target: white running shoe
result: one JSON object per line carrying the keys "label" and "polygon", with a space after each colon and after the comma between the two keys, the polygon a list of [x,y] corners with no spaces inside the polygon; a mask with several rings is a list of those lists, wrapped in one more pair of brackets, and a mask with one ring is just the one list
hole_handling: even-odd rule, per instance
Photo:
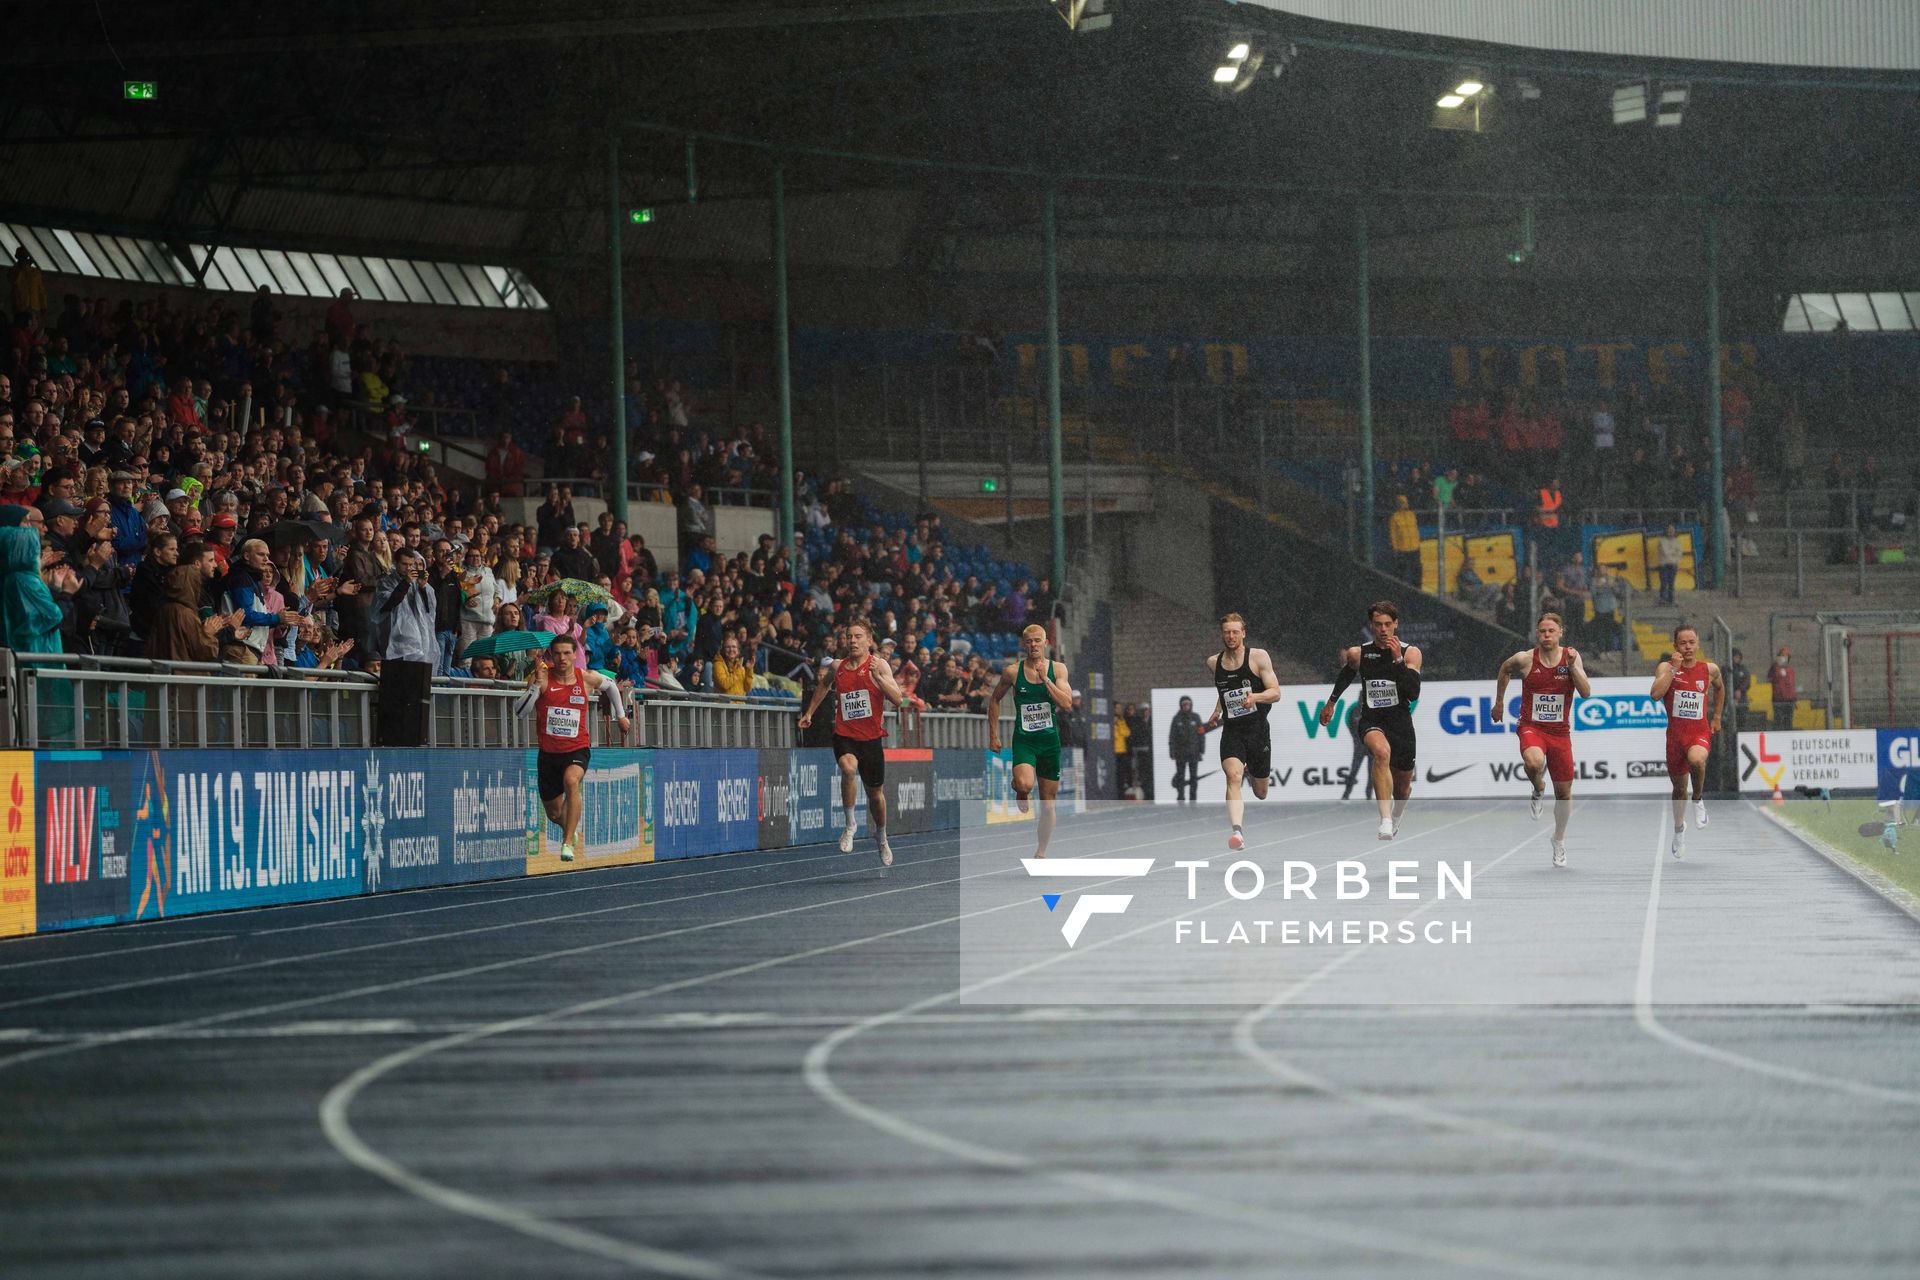
{"label": "white running shoe", "polygon": [[1674,830],[1671,847],[1671,854],[1676,859],[1681,859],[1683,855],[1685,836],[1685,829],[1683,825]]}
{"label": "white running shoe", "polygon": [[1545,791],[1533,791],[1530,800],[1530,815],[1536,821],[1542,818],[1544,810],[1543,800]]}
{"label": "white running shoe", "polygon": [[1018,811],[1023,814],[1030,812],[1030,796],[1022,794],[1016,796]]}
{"label": "white running shoe", "polygon": [[1237,851],[1245,848],[1245,841],[1242,833],[1236,830],[1231,832],[1227,841],[1228,850]]}
{"label": "white running shoe", "polygon": [[1552,854],[1552,860],[1555,867],[1565,867],[1567,863],[1567,857],[1566,848],[1563,840],[1555,838],[1551,840]]}
{"label": "white running shoe", "polygon": [[1696,826],[1703,829],[1708,823],[1708,812],[1704,800],[1694,802]]}
{"label": "white running shoe", "polygon": [[881,865],[889,868],[893,862],[893,853],[890,847],[887,837],[883,832],[878,838],[877,842]]}
{"label": "white running shoe", "polygon": [[856,826],[851,825],[844,827],[838,845],[840,853],[849,854],[853,852],[856,833]]}
{"label": "white running shoe", "polygon": [[1397,833],[1397,824],[1390,818],[1382,819],[1378,832],[1378,840],[1383,841],[1391,841]]}
{"label": "white running shoe", "polygon": [[573,846],[570,842],[563,842],[559,851],[559,856],[562,862],[570,862],[574,860],[575,856],[575,852]]}

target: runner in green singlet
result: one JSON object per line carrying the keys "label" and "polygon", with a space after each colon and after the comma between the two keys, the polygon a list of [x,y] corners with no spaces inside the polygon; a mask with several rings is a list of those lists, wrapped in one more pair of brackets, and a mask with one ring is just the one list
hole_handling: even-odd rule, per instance
{"label": "runner in green singlet", "polygon": [[1037,817],[1037,857],[1045,857],[1055,822],[1055,801],[1059,787],[1061,744],[1058,716],[1071,709],[1073,696],[1065,664],[1045,658],[1046,630],[1034,623],[1022,631],[1023,658],[1004,669],[990,694],[988,709],[991,750],[1001,751],[999,709],[1002,699],[1011,690],[1015,703],[1015,729],[1012,741],[1013,770],[1012,785],[1021,812],[1029,812],[1029,798],[1037,786],[1041,801]]}

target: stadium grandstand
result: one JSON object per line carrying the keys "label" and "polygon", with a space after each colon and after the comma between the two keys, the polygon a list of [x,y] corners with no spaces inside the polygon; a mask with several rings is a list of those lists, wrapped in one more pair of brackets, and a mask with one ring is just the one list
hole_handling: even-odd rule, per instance
{"label": "stadium grandstand", "polygon": [[1910,1276],[1920,972],[1920,185],[1920,9],[1898,0],[1423,0],[418,0],[277,6],[102,0],[10,5],[0,88],[0,1149],[15,1174],[0,1249],[6,1275],[1343,1276]]}

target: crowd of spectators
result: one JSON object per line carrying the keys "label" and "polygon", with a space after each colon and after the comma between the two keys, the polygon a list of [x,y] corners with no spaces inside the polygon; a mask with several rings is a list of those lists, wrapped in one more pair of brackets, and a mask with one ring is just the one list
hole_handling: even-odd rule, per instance
{"label": "crowd of spectators", "polygon": [[[797,537],[725,556],[716,547],[711,490],[771,483],[763,426],[700,431],[677,384],[661,382],[657,406],[643,393],[632,432],[635,475],[678,504],[679,563],[666,563],[610,514],[579,520],[569,485],[551,484],[529,521],[502,504],[536,483],[511,432],[497,434],[480,493],[451,482],[411,444],[407,354],[354,319],[351,297],[338,299],[306,349],[290,347],[271,295],[262,291],[245,314],[219,301],[176,307],[163,295],[145,303],[67,296],[56,313],[30,306],[13,312],[0,368],[0,642],[19,652],[67,652],[296,669],[339,668],[376,673],[408,640],[395,632],[403,600],[431,613],[430,665],[435,675],[523,679],[532,666],[528,651],[469,656],[473,644],[502,631],[568,633],[580,641],[577,660],[635,685],[714,691],[737,697],[798,695],[851,621],[868,622],[923,706],[979,710],[992,677],[986,660],[1011,650],[1010,633],[1053,607],[1048,584],[956,573],[937,514],[887,529],[845,482],[799,477]],[[575,397],[560,408],[553,435],[563,448],[604,445]],[[342,404],[357,405],[362,434],[336,426]],[[24,279],[16,263],[9,296],[39,301]],[[567,578],[592,589],[547,590]]]}

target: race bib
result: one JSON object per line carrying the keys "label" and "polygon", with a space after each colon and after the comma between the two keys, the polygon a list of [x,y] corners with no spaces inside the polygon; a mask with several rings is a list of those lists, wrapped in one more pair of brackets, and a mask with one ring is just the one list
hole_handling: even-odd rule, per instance
{"label": "race bib", "polygon": [[1251,690],[1243,686],[1224,690],[1222,695],[1228,718],[1234,718],[1251,714],[1257,710],[1256,706],[1248,701]]}
{"label": "race bib", "polygon": [[1701,690],[1675,689],[1673,699],[1672,715],[1674,719],[1703,720],[1705,713],[1705,693]]}
{"label": "race bib", "polygon": [[1537,723],[1560,723],[1564,721],[1565,705],[1565,695],[1560,693],[1534,693],[1532,697],[1530,719]]}
{"label": "race bib", "polygon": [[839,718],[843,721],[863,720],[872,716],[873,710],[870,691],[863,689],[841,692],[839,703]]}
{"label": "race bib", "polygon": [[1367,705],[1371,710],[1397,706],[1400,700],[1396,682],[1390,679],[1367,679],[1366,684],[1366,695]]}
{"label": "race bib", "polygon": [[582,721],[582,713],[580,708],[573,706],[551,706],[546,709],[545,732],[547,736],[557,738],[574,738],[580,736]]}
{"label": "race bib", "polygon": [[1020,705],[1020,726],[1022,731],[1031,733],[1051,731],[1054,726],[1053,706],[1049,703],[1029,703]]}

